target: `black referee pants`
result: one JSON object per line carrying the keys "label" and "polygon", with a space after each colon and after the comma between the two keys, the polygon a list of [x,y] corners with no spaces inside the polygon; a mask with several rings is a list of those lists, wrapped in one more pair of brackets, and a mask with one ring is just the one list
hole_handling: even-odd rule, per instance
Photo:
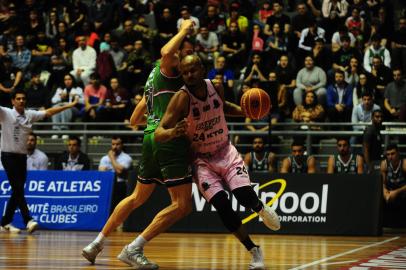
{"label": "black referee pants", "polygon": [[24,186],[26,181],[27,173],[27,156],[24,154],[20,154],[5,152],[1,152],[1,160],[9,181],[10,185],[12,189],[12,193],[10,198],[7,204],[6,212],[1,221],[2,226],[6,225],[12,222],[15,211],[18,207],[20,209],[23,219],[26,224],[32,219],[29,214],[29,210],[25,199],[24,190]]}

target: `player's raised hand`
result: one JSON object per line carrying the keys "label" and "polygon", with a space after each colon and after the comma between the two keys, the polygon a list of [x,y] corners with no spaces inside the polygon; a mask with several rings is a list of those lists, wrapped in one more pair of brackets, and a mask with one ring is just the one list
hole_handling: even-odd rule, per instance
{"label": "player's raised hand", "polygon": [[192,28],[193,30],[194,22],[190,19],[186,19],[188,20],[184,20],[181,25],[179,31],[184,31],[189,32]]}

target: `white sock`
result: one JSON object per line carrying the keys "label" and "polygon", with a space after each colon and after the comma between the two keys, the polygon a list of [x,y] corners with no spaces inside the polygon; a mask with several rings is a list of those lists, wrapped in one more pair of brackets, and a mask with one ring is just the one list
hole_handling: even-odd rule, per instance
{"label": "white sock", "polygon": [[143,248],[146,243],[148,242],[145,238],[140,235],[133,241],[133,242],[129,244],[129,247],[132,248],[139,247]]}
{"label": "white sock", "polygon": [[93,242],[97,243],[103,246],[104,244],[104,240],[105,242],[106,238],[103,234],[101,231]]}

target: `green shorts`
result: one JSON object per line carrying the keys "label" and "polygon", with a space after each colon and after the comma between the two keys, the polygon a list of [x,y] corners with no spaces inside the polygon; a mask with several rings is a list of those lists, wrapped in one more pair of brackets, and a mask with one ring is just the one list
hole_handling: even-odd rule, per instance
{"label": "green shorts", "polygon": [[144,134],[142,150],[142,155],[139,168],[138,181],[145,184],[156,183],[160,183],[170,187],[192,182],[191,171],[191,160],[189,156],[189,142],[183,138],[178,138],[166,143],[158,143],[154,141],[154,132]]}

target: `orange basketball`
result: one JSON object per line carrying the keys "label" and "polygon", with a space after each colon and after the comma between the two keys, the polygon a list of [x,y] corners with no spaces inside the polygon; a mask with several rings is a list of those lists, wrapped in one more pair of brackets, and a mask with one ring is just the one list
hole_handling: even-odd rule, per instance
{"label": "orange basketball", "polygon": [[246,117],[257,120],[264,118],[269,112],[271,108],[271,101],[269,95],[263,90],[259,88],[252,88],[243,94],[240,102],[241,108]]}

